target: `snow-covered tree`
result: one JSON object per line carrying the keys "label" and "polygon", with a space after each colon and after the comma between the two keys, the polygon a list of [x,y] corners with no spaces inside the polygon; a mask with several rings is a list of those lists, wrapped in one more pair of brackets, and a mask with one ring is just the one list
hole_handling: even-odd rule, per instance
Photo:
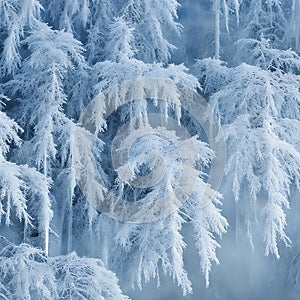
{"label": "snow-covered tree", "polygon": [[45,1],[45,5],[49,22],[53,25],[55,29],[64,30],[70,33],[73,33],[76,38],[82,41],[85,41],[88,61],[93,64],[97,62],[105,59],[103,52],[107,39],[107,34],[109,26],[117,14],[119,4],[110,0],[95,0],[73,1],[65,0],[67,1],[52,0],[48,2]]}
{"label": "snow-covered tree", "polygon": [[[45,24],[39,23],[36,29],[24,41],[27,45],[31,53],[25,61],[19,73],[10,81],[6,85],[7,93],[21,93],[22,97],[22,111],[17,113],[25,130],[25,135],[27,140],[22,147],[23,156],[28,163],[35,166],[45,174],[49,174],[51,167],[51,162],[55,159],[56,151],[56,142],[58,139],[58,135],[63,136],[68,129],[65,123],[67,123],[66,118],[63,112],[63,106],[66,102],[67,98],[64,92],[64,86],[62,81],[68,68],[72,68],[74,64],[80,64],[83,59],[81,55],[82,48],[79,43],[72,38],[71,34],[52,30]],[[24,154],[33,151],[35,155],[33,160],[28,161],[29,156]]]}
{"label": "snow-covered tree", "polygon": [[55,278],[55,274],[51,268],[51,266],[46,263],[47,259],[42,251],[26,244],[22,244],[17,246],[10,243],[0,250],[0,264],[1,284],[3,285],[4,289],[0,291],[0,294],[3,299],[33,299],[37,298],[48,299],[58,299],[57,294]]}
{"label": "snow-covered tree", "polygon": [[275,0],[261,1],[250,1],[245,1],[244,6],[245,12],[246,15],[241,26],[243,26],[245,33],[248,38],[253,38],[258,39],[262,36],[271,40],[275,44],[273,45],[279,46],[284,35],[287,23],[285,15],[283,9],[283,2]]}
{"label": "snow-covered tree", "polygon": [[3,40],[1,41],[3,45],[3,49],[1,55],[1,59],[0,63],[1,67],[1,73],[14,73],[21,64],[22,58],[20,52],[21,41],[24,37],[27,32],[35,27],[36,22],[39,20],[42,7],[38,1],[27,0],[21,1],[5,0],[0,1],[0,14],[1,22],[0,26],[1,30],[1,34],[4,34]]}
{"label": "snow-covered tree", "polygon": [[94,64],[107,58],[104,53],[104,51],[107,42],[109,42],[108,38],[109,26],[113,23],[113,18],[117,16],[117,7],[116,2],[112,1],[102,0],[97,0],[91,8],[90,25],[88,31],[88,41],[86,45],[87,50],[88,54],[88,61]]}
{"label": "snow-covered tree", "polygon": [[[276,261],[271,281],[278,275],[281,280],[285,275],[296,291],[299,281],[299,247],[296,200],[299,194],[300,166],[299,141],[300,115],[299,0],[205,0],[199,1],[151,0],[0,0],[0,194],[0,234],[9,240],[0,237],[0,299],[125,299],[117,283],[118,276],[121,285],[129,290],[133,287],[143,288],[145,283],[153,279],[160,285],[163,281],[161,274],[169,275],[180,287],[184,295],[192,292],[192,282],[184,255],[188,252],[184,231],[194,239],[206,285],[211,284],[215,298],[239,298],[235,295],[226,297],[219,285],[217,275],[210,280],[212,266],[220,257],[227,263],[219,239],[227,229],[235,229],[238,243],[246,235],[254,256],[261,254],[259,241],[265,241],[265,254],[282,255],[281,261]],[[199,94],[205,96],[222,125],[216,140],[221,140],[224,132],[227,145],[226,173],[220,192],[211,182],[211,170],[216,162],[221,174],[224,166],[217,160],[221,149],[213,149],[208,130],[204,131],[197,117],[216,120],[207,110],[198,109]],[[208,53],[215,58],[199,59],[191,71],[180,62],[194,62],[191,46],[203,58]],[[187,21],[185,29],[179,22],[191,13],[197,17]],[[230,233],[224,242],[225,247],[234,242]],[[205,37],[197,49],[195,35]],[[225,205],[221,215],[223,196]],[[214,39],[214,52],[210,47]],[[266,265],[273,259],[265,259]],[[279,269],[286,264],[284,272]]]}
{"label": "snow-covered tree", "polygon": [[[159,265],[161,264],[163,271],[173,277],[181,288],[184,294],[192,292],[191,283],[184,268],[183,253],[185,246],[180,231],[187,218],[194,228],[196,245],[199,251],[202,271],[208,284],[209,280],[208,276],[213,262],[217,263],[216,250],[219,245],[215,239],[215,234],[220,236],[226,231],[227,223],[217,207],[220,203],[221,196],[216,194],[212,202],[203,208],[203,197],[208,197],[210,192],[206,191],[207,187],[203,180],[202,168],[206,167],[213,158],[213,154],[206,144],[194,137],[188,138],[182,141],[168,129],[168,124],[162,121],[169,116],[169,110],[175,121],[181,123],[180,96],[174,85],[181,82],[195,91],[198,85],[196,78],[186,73],[187,69],[183,66],[172,65],[165,67],[161,64],[148,64],[136,59],[133,39],[133,31],[121,17],[112,25],[107,48],[107,55],[111,60],[96,64],[94,68],[98,83],[95,87],[96,93],[101,93],[88,110],[94,117],[94,111],[103,111],[102,116],[113,107],[120,107],[120,111],[115,113],[114,118],[120,122],[111,120],[109,123],[101,117],[89,119],[82,118],[81,122],[96,130],[91,133],[97,136],[98,130],[103,131],[102,138],[106,145],[100,156],[102,169],[106,172],[106,177],[101,179],[102,185],[108,184],[108,189],[125,201],[143,201],[146,205],[144,210],[137,211],[133,217],[137,220],[137,224],[124,223],[110,220],[107,216],[98,214],[92,208],[89,212],[92,250],[129,285],[142,288],[142,281],[148,281],[153,277],[159,279]],[[126,140],[135,140],[135,135],[140,133],[141,139],[136,140],[130,158],[125,164],[121,164],[114,173],[106,154],[113,152],[106,147],[112,147],[111,141],[124,120],[134,120],[130,131],[122,134],[120,143],[126,144]],[[92,203],[104,201],[109,197],[111,202],[114,198],[107,195],[106,186],[100,186],[100,194],[93,187],[100,185],[94,180],[93,170],[86,172],[87,167],[94,168],[88,154],[92,150],[82,150],[88,142],[81,142],[79,146],[82,153],[77,166],[80,181],[85,181],[84,192]],[[149,165],[151,158],[156,156],[162,157],[166,168],[164,177],[149,190],[136,188],[131,183],[145,166]],[[182,201],[177,195],[176,188],[180,181],[182,163],[188,166],[185,170],[186,182],[196,181],[193,190],[183,206],[171,212],[165,219],[152,221],[148,223],[141,222],[146,218],[150,220],[156,216],[149,214],[149,209],[163,210],[163,200],[166,211],[170,210],[173,204]],[[147,91],[156,96],[151,99],[160,116],[162,128],[156,128],[147,117],[151,105],[147,99]],[[136,100],[122,107],[124,95],[134,95],[132,100]],[[105,94],[111,87],[113,92],[101,101],[101,94]],[[164,79],[172,82],[162,88],[160,82]],[[194,156],[189,149],[192,144],[197,150]],[[114,87],[119,85],[121,93],[114,91]],[[113,209],[115,203],[108,204]],[[166,99],[162,104],[158,101]],[[153,77],[158,78],[155,83]],[[121,210],[120,214],[127,213]],[[132,83],[127,85],[129,79]],[[87,179],[88,174],[93,175]],[[134,170],[131,174],[128,170]]]}
{"label": "snow-covered tree", "polygon": [[251,39],[242,39],[238,40],[235,44],[236,48],[236,53],[234,58],[235,64],[239,64],[244,62],[250,65],[256,66],[261,68],[264,70],[268,70],[272,72],[276,71],[280,71],[282,73],[289,73],[293,74],[298,75],[300,74],[300,60],[299,55],[290,49],[288,50],[283,50],[272,48],[270,40],[263,38],[259,40]]}
{"label": "snow-covered tree", "polygon": [[[25,130],[26,141],[23,144],[18,154],[19,161],[28,163],[54,179],[60,172],[64,172],[64,178],[68,183],[68,192],[63,192],[70,195],[66,198],[72,203],[75,176],[71,166],[72,159],[70,156],[72,149],[72,136],[75,130],[75,124],[65,115],[63,110],[66,105],[67,100],[67,96],[64,90],[64,79],[67,75],[68,70],[83,64],[82,49],[80,43],[73,38],[72,34],[60,31],[53,30],[43,23],[39,23],[36,28],[24,41],[27,45],[31,53],[25,61],[19,73],[12,80],[7,83],[7,87],[12,88],[14,95],[21,92],[22,98],[21,105],[23,110],[17,113]],[[62,203],[56,203],[62,207],[66,206]],[[65,210],[70,213],[69,208]],[[65,217],[63,213],[62,219]]]}
{"label": "snow-covered tree", "polygon": [[158,62],[168,62],[171,56],[171,53],[176,47],[170,39],[179,35],[181,26],[177,21],[177,11],[179,4],[177,0],[164,1],[160,0],[149,1],[141,0],[130,0],[125,2],[125,5],[122,10],[125,19],[135,30],[135,38],[134,42],[135,46],[138,51],[137,58],[149,63]]}
{"label": "snow-covered tree", "polygon": [[[211,93],[210,102],[221,119],[227,142],[229,156],[227,162],[227,174],[231,177],[233,197],[237,201],[242,201],[239,214],[244,220],[246,231],[252,245],[252,235],[253,227],[258,218],[264,223],[264,240],[266,244],[266,254],[273,253],[279,258],[277,243],[281,239],[289,245],[289,239],[285,234],[286,218],[284,210],[289,207],[289,197],[291,186],[299,186],[300,173],[299,172],[300,154],[295,148],[292,140],[286,129],[287,124],[296,128],[299,123],[299,76],[289,73],[289,67],[286,63],[287,73],[282,72],[281,63],[294,60],[291,69],[297,65],[296,54],[287,53],[291,56],[286,59],[287,54],[283,52],[279,63],[280,56],[275,57],[276,50],[268,50],[273,52],[272,58],[277,65],[267,61],[267,65],[273,67],[272,71],[248,65],[244,63],[235,68],[226,68],[221,62],[208,59],[197,63],[195,67],[207,93]],[[216,90],[210,90],[217,78],[222,80]],[[296,135],[299,135],[299,129],[296,129]],[[242,228],[240,223],[236,230]],[[265,56],[264,65],[268,57]]]}
{"label": "snow-covered tree", "polygon": [[77,254],[73,252],[65,256],[51,257],[49,262],[55,273],[56,280],[58,283],[58,291],[59,299],[89,299],[89,298],[102,300],[118,299],[122,300],[129,299],[128,297],[123,295],[119,287],[115,274],[107,270],[99,259],[89,258],[81,258],[76,255]]}
{"label": "snow-covered tree", "polygon": [[[13,120],[7,117],[4,113],[0,111],[0,129],[1,127],[0,139],[0,216],[6,226],[13,225],[23,224],[23,235],[19,236],[19,240],[27,240],[31,234],[33,229],[37,230],[40,235],[38,245],[44,248],[47,253],[48,247],[49,226],[52,216],[51,206],[49,196],[49,187],[50,183],[48,179],[34,169],[30,168],[26,165],[18,165],[7,160],[7,156],[11,146],[20,146],[21,140],[17,134],[22,130]],[[33,219],[38,221],[37,227],[33,228]],[[3,101],[0,104],[3,105]]]}
{"label": "snow-covered tree", "polygon": [[52,0],[47,3],[45,3],[45,7],[47,7],[47,12],[50,16],[57,29],[65,29],[69,32],[76,32],[79,36],[81,31],[87,24],[90,11],[89,10],[89,0],[79,1],[72,1],[66,0],[64,1]]}
{"label": "snow-covered tree", "polygon": [[0,237],[1,244],[0,253],[0,296],[4,299],[84,299],[90,298],[102,300],[111,299],[128,299],[128,297],[124,296],[119,288],[115,274],[105,269],[101,261],[96,259],[78,257],[74,252],[66,256],[50,257],[46,257],[43,251],[25,244],[17,246]]}
{"label": "snow-covered tree", "polygon": [[230,9],[235,11],[236,19],[237,24],[239,24],[239,20],[240,0],[222,0],[224,1],[218,0],[211,0],[212,4],[212,7],[214,15],[214,38],[215,46],[214,57],[217,59],[221,58],[220,57],[220,52],[221,48],[220,41],[220,37],[222,32],[221,27],[222,29],[222,24],[225,24],[225,26],[227,34],[229,34],[229,13]]}

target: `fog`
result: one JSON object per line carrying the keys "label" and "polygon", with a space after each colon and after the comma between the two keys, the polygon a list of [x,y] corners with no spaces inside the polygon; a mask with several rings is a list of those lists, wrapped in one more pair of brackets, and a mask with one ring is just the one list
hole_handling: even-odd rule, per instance
{"label": "fog", "polygon": [[[293,266],[292,259],[294,250],[298,250],[299,230],[300,223],[299,216],[300,212],[299,195],[295,193],[287,219],[289,236],[293,241],[291,247],[287,248],[281,244],[280,250],[281,256],[279,260],[272,256],[266,257],[264,253],[264,246],[261,240],[261,234],[263,227],[258,225],[255,234],[256,239],[255,248],[252,249],[246,237],[237,239],[236,235],[235,216],[236,203],[225,196],[226,201],[224,201],[223,212],[229,222],[230,227],[220,242],[222,247],[217,251],[220,265],[214,265],[210,277],[210,283],[209,287],[205,287],[205,282],[200,270],[199,257],[194,246],[191,227],[187,223],[183,230],[186,244],[188,244],[184,258],[189,277],[193,285],[193,294],[182,297],[182,290],[172,281],[172,279],[161,274],[160,281],[160,286],[157,290],[157,281],[153,280],[144,286],[142,291],[128,289],[127,294],[134,299],[142,299],[173,300],[177,299],[198,300],[263,300],[267,299],[278,300],[296,300],[300,299],[300,289],[293,286],[293,282],[290,282],[291,278],[296,279],[295,271],[299,271],[299,266]],[[293,267],[296,268],[293,275]]]}

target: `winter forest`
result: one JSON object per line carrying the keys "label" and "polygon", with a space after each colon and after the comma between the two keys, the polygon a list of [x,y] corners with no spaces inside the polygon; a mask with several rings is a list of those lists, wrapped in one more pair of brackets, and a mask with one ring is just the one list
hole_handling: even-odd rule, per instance
{"label": "winter forest", "polygon": [[0,0],[0,299],[108,299],[115,300],[128,299],[283,300],[300,300],[300,0],[28,0]]}

